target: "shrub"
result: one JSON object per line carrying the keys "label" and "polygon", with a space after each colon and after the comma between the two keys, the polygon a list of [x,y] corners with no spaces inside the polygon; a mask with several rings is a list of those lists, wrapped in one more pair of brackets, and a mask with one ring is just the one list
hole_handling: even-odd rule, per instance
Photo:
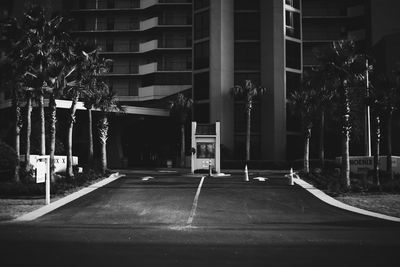
{"label": "shrub", "polygon": [[15,167],[17,163],[17,156],[15,151],[12,147],[1,141],[0,142],[0,178],[2,181],[6,181],[12,179],[13,172]]}

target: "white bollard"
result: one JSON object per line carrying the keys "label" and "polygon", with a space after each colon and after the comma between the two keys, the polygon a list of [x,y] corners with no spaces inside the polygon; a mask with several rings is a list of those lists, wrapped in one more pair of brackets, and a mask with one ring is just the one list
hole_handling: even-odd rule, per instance
{"label": "white bollard", "polygon": [[210,161],[209,166],[209,175],[211,178],[212,174],[212,166]]}
{"label": "white bollard", "polygon": [[293,168],[290,168],[289,181],[289,185],[294,185],[293,177],[294,175]]}
{"label": "white bollard", "polygon": [[249,180],[248,171],[247,164],[245,165],[244,176],[244,181],[248,182]]}

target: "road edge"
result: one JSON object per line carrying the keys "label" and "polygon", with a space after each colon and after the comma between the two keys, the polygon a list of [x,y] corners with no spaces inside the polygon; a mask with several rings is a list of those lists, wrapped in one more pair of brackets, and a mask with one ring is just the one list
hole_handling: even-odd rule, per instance
{"label": "road edge", "polygon": [[345,210],[364,215],[390,221],[396,222],[400,222],[400,218],[366,210],[349,205],[339,201],[330,196],[326,194],[322,191],[314,187],[314,186],[299,178],[295,178],[294,182],[301,187],[309,192],[322,201],[328,204]]}
{"label": "road edge", "polygon": [[110,183],[126,175],[120,174],[118,172],[112,174],[108,177],[98,182],[88,186],[76,192],[75,192],[47,205],[33,211],[20,216],[12,220],[14,222],[22,222],[31,221],[36,219],[75,200],[89,193]]}

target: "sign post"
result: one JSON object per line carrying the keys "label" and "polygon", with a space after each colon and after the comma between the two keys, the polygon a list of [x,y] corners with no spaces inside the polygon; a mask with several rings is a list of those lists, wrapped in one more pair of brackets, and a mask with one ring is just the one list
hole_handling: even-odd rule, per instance
{"label": "sign post", "polygon": [[45,201],[46,205],[50,204],[50,157],[48,156],[37,156],[36,159],[36,183],[45,183],[45,192],[46,190]]}

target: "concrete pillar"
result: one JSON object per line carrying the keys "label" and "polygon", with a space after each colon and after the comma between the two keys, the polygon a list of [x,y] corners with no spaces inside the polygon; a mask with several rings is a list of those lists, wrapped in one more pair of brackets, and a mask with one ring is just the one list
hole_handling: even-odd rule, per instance
{"label": "concrete pillar", "polygon": [[221,144],[225,146],[233,153],[234,124],[233,111],[233,98],[231,97],[230,90],[234,85],[234,0],[212,0],[210,3],[210,119],[210,123],[221,122]]}
{"label": "concrete pillar", "polygon": [[262,122],[261,131],[262,158],[268,160],[286,160],[286,96],[285,73],[285,44],[284,29],[285,25],[284,20],[284,5],[285,1],[279,0],[271,0],[269,1],[260,1],[261,17],[260,15],[261,27],[261,84],[269,90],[267,94],[262,97],[262,113],[261,118]]}

